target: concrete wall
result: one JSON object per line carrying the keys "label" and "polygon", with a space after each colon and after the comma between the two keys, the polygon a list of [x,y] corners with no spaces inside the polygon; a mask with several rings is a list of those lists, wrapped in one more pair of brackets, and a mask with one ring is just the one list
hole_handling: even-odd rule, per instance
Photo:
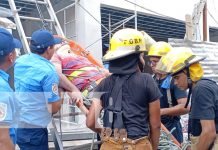
{"label": "concrete wall", "polygon": [[[76,19],[76,24],[77,38],[77,42],[87,49],[88,50],[94,55],[96,59],[101,60],[102,56],[102,50],[101,31],[101,27],[100,23],[101,21],[100,6],[100,2],[97,0],[88,0],[90,1],[84,0],[80,0],[79,3],[79,5],[76,5],[76,13],[75,11]],[[84,10],[85,8],[87,11],[87,12]]]}

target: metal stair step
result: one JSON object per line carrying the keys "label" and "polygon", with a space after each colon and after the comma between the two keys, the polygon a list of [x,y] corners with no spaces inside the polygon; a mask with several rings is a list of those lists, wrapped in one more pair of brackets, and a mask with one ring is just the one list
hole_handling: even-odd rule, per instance
{"label": "metal stair step", "polygon": [[[25,2],[36,3],[36,0],[21,0],[24,1]],[[44,1],[37,1],[38,4],[46,5],[47,3]],[[20,0],[19,0],[19,1],[20,1]]]}
{"label": "metal stair step", "polygon": [[[33,17],[24,16],[20,16],[21,19],[31,20],[36,21],[42,21],[42,19]],[[47,22],[55,22],[53,20],[49,19],[43,19]]]}

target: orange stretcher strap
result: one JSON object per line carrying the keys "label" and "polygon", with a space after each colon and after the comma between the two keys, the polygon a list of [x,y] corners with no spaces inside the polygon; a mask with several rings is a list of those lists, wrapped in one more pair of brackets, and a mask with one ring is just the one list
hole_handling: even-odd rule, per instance
{"label": "orange stretcher strap", "polygon": [[95,59],[91,53],[87,51],[79,45],[79,44],[72,40],[62,37],[58,35],[55,35],[55,37],[61,38],[63,40],[67,42],[68,42],[69,45],[75,54],[86,57],[90,62],[101,68],[103,68],[102,62],[101,64],[98,60]]}

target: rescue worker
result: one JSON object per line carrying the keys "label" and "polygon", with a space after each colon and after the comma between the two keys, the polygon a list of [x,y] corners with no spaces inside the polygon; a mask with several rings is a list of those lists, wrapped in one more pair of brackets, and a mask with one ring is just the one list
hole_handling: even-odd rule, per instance
{"label": "rescue worker", "polygon": [[19,120],[17,132],[17,143],[21,150],[48,150],[48,135],[47,126],[51,120],[51,115],[59,111],[62,102],[61,102],[58,91],[59,78],[54,66],[49,61],[53,55],[56,48],[55,44],[60,44],[61,40],[54,38],[50,32],[46,30],[38,30],[33,33],[31,38],[30,45],[31,53],[19,57],[16,62],[14,67],[15,85],[15,89],[17,98],[19,105]]}
{"label": "rescue worker", "polygon": [[185,90],[180,89],[174,84],[171,76],[166,76],[168,75],[158,73],[155,69],[157,63],[158,63],[162,56],[165,56],[172,49],[171,45],[165,42],[159,41],[152,45],[149,50],[148,55],[150,61],[150,65],[154,74],[153,78],[154,78],[163,96],[160,98],[161,116],[161,121],[168,130],[171,131],[174,127],[175,129],[172,133],[172,135],[176,138],[179,143],[183,143],[183,138],[182,127],[180,121],[180,115],[186,114],[189,110],[185,108],[184,107],[187,100],[187,95]]}
{"label": "rescue worker", "polygon": [[[104,93],[100,97],[96,97],[96,94],[88,113],[86,123],[87,127],[96,132],[101,134],[102,143],[101,150],[109,150],[111,149],[116,150],[127,149],[125,148],[138,150],[147,149],[145,150],[157,149],[159,141],[160,131],[160,104],[159,99],[161,94],[152,77],[148,74],[141,73],[138,68],[138,63],[140,60],[140,53],[146,51],[145,44],[146,44],[142,33],[134,29],[123,29],[116,32],[111,39],[110,44],[110,49],[103,58],[103,61],[109,61],[109,71],[113,74],[106,78],[96,87],[95,92]],[[104,110],[103,123],[104,129],[97,122],[97,118],[102,109]]]}
{"label": "rescue worker", "polygon": [[16,106],[16,101],[14,98],[14,93],[12,89],[9,84],[9,74],[6,73],[13,65],[16,58],[16,53],[15,48],[21,48],[22,46],[20,42],[16,39],[13,38],[13,37],[6,29],[0,28],[0,96],[1,94],[0,103],[0,142],[1,150],[14,150],[15,148],[14,144],[16,143],[16,139],[15,130],[14,128],[16,124],[15,119],[17,104]]}
{"label": "rescue worker", "polygon": [[190,115],[189,117],[191,125],[191,150],[218,150],[218,140],[216,135],[218,132],[218,86],[215,81],[205,78],[203,78],[204,72],[202,67],[199,62],[205,58],[196,55],[188,48],[180,47],[182,48],[175,48],[165,56],[161,58],[161,59],[157,65],[156,69],[163,73],[169,73],[173,76],[175,84],[181,89],[185,90],[189,89],[188,98],[186,105],[187,106],[191,97],[191,102]]}

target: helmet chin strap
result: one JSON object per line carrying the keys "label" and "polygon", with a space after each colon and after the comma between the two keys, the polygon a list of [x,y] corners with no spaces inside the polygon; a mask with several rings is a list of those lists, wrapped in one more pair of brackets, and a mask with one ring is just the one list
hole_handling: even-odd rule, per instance
{"label": "helmet chin strap", "polygon": [[187,78],[188,88],[189,89],[187,101],[185,105],[185,107],[186,109],[190,101],[192,92],[192,81],[190,77],[190,74],[189,67],[186,67],[187,74]]}

